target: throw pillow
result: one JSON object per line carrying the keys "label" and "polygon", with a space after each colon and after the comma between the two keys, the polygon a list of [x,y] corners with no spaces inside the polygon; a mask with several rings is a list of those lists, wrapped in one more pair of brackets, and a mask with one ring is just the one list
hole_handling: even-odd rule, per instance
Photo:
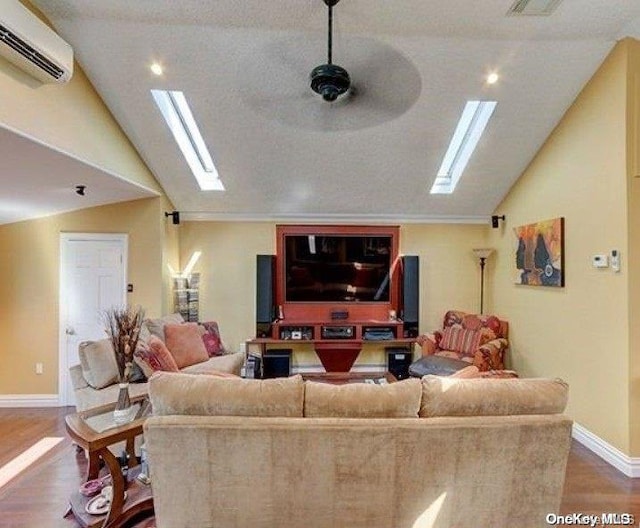
{"label": "throw pillow", "polygon": [[164,326],[165,342],[178,367],[181,368],[206,361],[210,358],[208,355],[199,331],[197,323],[185,323],[181,324],[168,324]]}
{"label": "throw pillow", "polygon": [[158,337],[151,335],[146,343],[140,342],[134,354],[134,360],[141,368],[146,376],[149,377],[156,371],[162,371],[179,372],[176,362],[164,343]]}
{"label": "throw pillow", "polygon": [[108,338],[97,341],[89,341],[81,342],[78,349],[80,362],[83,375],[88,385],[96,389],[101,389],[117,382],[118,378],[118,368],[111,342]]}
{"label": "throw pillow", "polygon": [[442,338],[439,345],[442,350],[450,350],[458,352],[464,355],[473,355],[480,345],[483,336],[481,331],[466,329],[458,325],[454,325],[444,329]]}
{"label": "throw pillow", "polygon": [[222,343],[218,325],[216,321],[200,323],[199,328],[205,348],[209,357],[224,355],[226,351]]}
{"label": "throw pillow", "polygon": [[[164,342],[165,340],[164,326],[167,324],[179,324],[184,322],[184,319],[180,313],[175,313],[155,319],[146,319],[143,324],[151,335],[154,335]],[[141,330],[141,336],[143,333]]]}
{"label": "throw pillow", "polygon": [[470,366],[468,361],[436,355],[430,355],[421,358],[410,365],[409,370],[410,375],[416,377],[421,377],[428,375],[448,376],[460,370]]}

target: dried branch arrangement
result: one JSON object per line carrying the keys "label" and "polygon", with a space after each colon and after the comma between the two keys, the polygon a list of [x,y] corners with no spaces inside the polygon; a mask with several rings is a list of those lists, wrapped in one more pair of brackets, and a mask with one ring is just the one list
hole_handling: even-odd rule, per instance
{"label": "dried branch arrangement", "polygon": [[106,311],[104,317],[106,328],[106,332],[110,339],[113,347],[118,367],[119,377],[119,382],[124,383],[129,381],[131,376],[133,365],[133,354],[137,345],[141,326],[144,316],[144,310],[140,307],[133,308],[129,307],[124,308],[120,307],[115,307]]}

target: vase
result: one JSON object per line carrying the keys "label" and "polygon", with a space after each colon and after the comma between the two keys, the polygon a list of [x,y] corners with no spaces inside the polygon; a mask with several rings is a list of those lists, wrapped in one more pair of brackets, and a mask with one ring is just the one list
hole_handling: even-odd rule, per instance
{"label": "vase", "polygon": [[129,383],[119,383],[119,391],[115,409],[113,412],[114,422],[117,424],[123,424],[129,422],[131,419],[131,404],[129,394]]}

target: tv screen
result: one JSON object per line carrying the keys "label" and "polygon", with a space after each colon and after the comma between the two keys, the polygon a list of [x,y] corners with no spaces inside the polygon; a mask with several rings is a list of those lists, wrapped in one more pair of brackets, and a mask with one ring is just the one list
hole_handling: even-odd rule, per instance
{"label": "tv screen", "polygon": [[346,235],[284,235],[285,255],[285,302],[390,302],[389,272],[391,264],[392,244],[392,236]]}

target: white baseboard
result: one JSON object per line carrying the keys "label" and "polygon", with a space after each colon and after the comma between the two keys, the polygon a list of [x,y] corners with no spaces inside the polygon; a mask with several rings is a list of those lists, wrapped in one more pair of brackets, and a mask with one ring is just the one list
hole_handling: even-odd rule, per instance
{"label": "white baseboard", "polygon": [[633,478],[640,478],[640,457],[630,457],[608,443],[579,424],[573,423],[572,437],[581,444],[589,449],[605,461],[620,471],[627,476]]}
{"label": "white baseboard", "polygon": [[[313,365],[294,366],[290,369],[292,374],[318,373],[325,372],[324,367],[320,364],[311,364]],[[384,373],[386,370],[386,366],[382,364],[362,364],[353,366],[350,370],[352,372],[367,372]]]}
{"label": "white baseboard", "polygon": [[60,401],[57,394],[0,394],[0,408],[20,408],[43,407],[60,407]]}

